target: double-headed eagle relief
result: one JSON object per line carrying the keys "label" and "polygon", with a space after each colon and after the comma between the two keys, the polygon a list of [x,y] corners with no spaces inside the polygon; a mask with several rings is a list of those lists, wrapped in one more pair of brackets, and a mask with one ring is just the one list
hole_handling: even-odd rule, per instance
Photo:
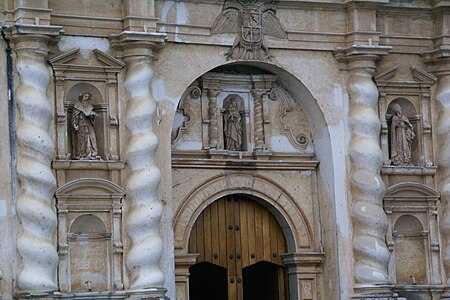
{"label": "double-headed eagle relief", "polygon": [[222,13],[217,17],[212,26],[211,34],[228,33],[238,33],[231,49],[226,53],[227,59],[261,60],[265,61],[269,60],[273,57],[269,52],[264,40],[265,35],[281,38],[287,38],[286,32],[282,25],[276,16],[275,5],[276,1],[252,0],[231,0],[225,2]]}

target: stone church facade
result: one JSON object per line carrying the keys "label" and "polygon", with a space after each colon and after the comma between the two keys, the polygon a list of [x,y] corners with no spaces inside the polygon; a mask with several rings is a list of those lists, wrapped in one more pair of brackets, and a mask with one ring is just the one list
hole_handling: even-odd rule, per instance
{"label": "stone church facade", "polygon": [[302,300],[393,299],[450,299],[450,5],[444,1],[410,0],[313,1],[212,0],[7,0],[0,2],[2,33],[0,44],[0,159],[2,171],[0,178],[0,299],[298,299]]}

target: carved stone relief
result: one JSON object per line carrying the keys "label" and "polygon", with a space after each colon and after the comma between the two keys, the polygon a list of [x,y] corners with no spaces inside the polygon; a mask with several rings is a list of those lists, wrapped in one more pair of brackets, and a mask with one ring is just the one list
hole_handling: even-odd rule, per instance
{"label": "carved stone relief", "polygon": [[196,113],[195,109],[199,106],[199,100],[202,94],[202,92],[200,88],[196,86],[191,86],[185,92],[182,97],[174,119],[172,129],[172,135],[171,139],[172,141],[172,145],[176,145],[182,138],[183,135],[188,134],[192,124],[192,120],[195,124],[195,117]]}
{"label": "carved stone relief", "polygon": [[301,109],[289,93],[281,86],[275,86],[271,91],[270,96],[272,100],[277,101],[278,99],[278,108],[275,116],[277,125],[280,129],[280,133],[286,136],[289,142],[295,149],[302,150],[313,151],[312,147],[311,138],[308,125],[306,121],[306,117]]}
{"label": "carved stone relief", "polygon": [[270,53],[263,36],[267,35],[285,39],[287,36],[286,31],[276,16],[275,5],[262,0],[245,1],[237,0],[225,1],[222,13],[217,17],[212,26],[211,30],[211,34],[228,33],[238,33],[231,48],[226,54],[227,59],[261,60],[265,61],[269,60],[273,57]]}
{"label": "carved stone relief", "polygon": [[189,87],[183,95],[173,121],[172,146],[175,151],[193,151],[199,154],[201,150],[215,157],[242,155],[264,157],[272,156],[274,152],[281,153],[297,153],[312,155],[314,151],[309,125],[305,115],[300,106],[292,96],[281,85],[276,82],[276,76],[269,74],[236,74],[227,71],[223,73],[210,72],[202,76],[194,86]]}

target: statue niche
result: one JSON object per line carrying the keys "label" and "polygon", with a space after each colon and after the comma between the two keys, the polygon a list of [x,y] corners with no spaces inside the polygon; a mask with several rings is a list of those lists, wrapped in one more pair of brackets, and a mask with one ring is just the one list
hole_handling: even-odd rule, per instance
{"label": "statue niche", "polygon": [[239,151],[243,150],[243,144],[244,128],[241,115],[242,100],[239,96],[235,95],[229,95],[224,101],[223,108],[224,106],[223,117],[223,124],[224,142],[224,146],[225,150],[235,151]]}
{"label": "statue niche", "polygon": [[98,155],[98,150],[96,136],[94,128],[95,120],[98,115],[95,111],[91,103],[92,99],[92,94],[88,92],[82,92],[78,97],[78,102],[74,105],[72,115],[71,121],[73,137],[72,141],[73,151],[73,158],[82,160],[86,159],[93,160],[97,160],[101,158]]}
{"label": "statue niche", "polygon": [[[408,166],[413,164],[413,143],[416,137],[414,127],[409,118],[404,115],[402,107],[398,101],[394,101],[389,106],[387,117],[388,121],[390,121],[389,131],[390,157],[391,164],[395,166]],[[411,105],[406,99],[404,102]]]}

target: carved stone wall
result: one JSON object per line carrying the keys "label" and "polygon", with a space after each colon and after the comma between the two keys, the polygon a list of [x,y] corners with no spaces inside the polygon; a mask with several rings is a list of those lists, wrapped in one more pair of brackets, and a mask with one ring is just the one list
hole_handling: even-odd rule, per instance
{"label": "carved stone wall", "polygon": [[[0,254],[0,297],[6,299],[57,298],[188,299],[190,265],[195,263],[197,255],[184,251],[191,227],[201,210],[219,197],[239,192],[259,201],[279,220],[288,241],[289,252],[282,257],[288,271],[291,299],[378,299],[421,297],[425,299],[450,299],[449,278],[450,269],[449,146],[449,27],[450,13],[444,1],[321,1],[95,0],[1,0],[0,79],[0,163],[3,172],[0,181]],[[88,159],[74,153],[74,125],[71,121],[80,94],[86,92],[93,96],[87,112],[99,152]],[[392,120],[396,111],[401,119],[398,137],[407,137],[400,147],[406,154],[394,163]]]}

